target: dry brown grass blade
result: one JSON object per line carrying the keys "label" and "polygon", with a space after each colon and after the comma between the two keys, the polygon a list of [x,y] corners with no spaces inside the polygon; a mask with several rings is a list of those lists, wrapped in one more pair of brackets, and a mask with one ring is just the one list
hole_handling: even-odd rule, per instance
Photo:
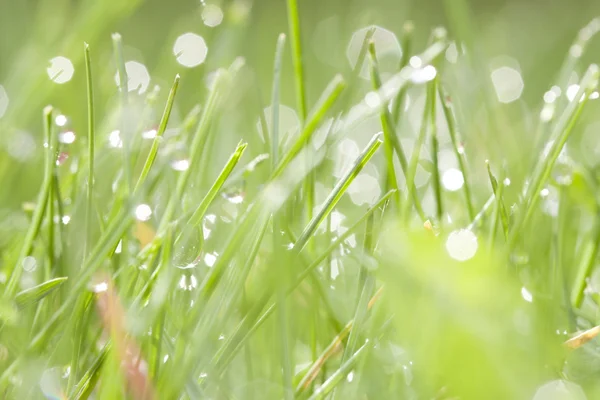
{"label": "dry brown grass blade", "polygon": [[575,336],[569,339],[564,343],[567,348],[572,349],[576,349],[582,346],[586,343],[594,339],[600,332],[600,326],[596,326],[588,330],[581,332]]}
{"label": "dry brown grass blade", "polygon": [[141,350],[135,341],[128,336],[125,327],[125,322],[126,314],[116,290],[110,277],[106,275],[98,275],[95,280],[96,304],[105,332],[111,336],[116,351],[119,358],[129,391],[133,399],[138,400],[152,400],[156,399],[154,387],[147,374],[147,362],[143,360]]}

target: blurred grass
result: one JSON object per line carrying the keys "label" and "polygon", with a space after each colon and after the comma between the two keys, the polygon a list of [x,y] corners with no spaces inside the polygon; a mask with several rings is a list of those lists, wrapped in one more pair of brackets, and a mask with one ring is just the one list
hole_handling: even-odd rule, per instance
{"label": "blurred grass", "polygon": [[[13,399],[296,398],[502,399],[593,398],[600,395],[600,342],[596,339],[600,301],[598,274],[600,151],[597,90],[600,41],[596,38],[600,5],[593,1],[446,1],[402,2],[209,0],[224,12],[223,23],[213,28],[202,23],[200,2],[39,0],[0,3],[0,80],[10,102],[0,120],[0,325],[0,397]],[[207,60],[192,69],[180,65],[172,51],[175,40],[187,31],[201,35],[208,45]],[[515,69],[524,82],[524,91],[508,104],[499,101],[499,89],[489,74],[503,65]],[[152,80],[144,94],[115,85],[115,73],[124,78],[128,60],[144,63]],[[62,55],[74,62],[75,74],[66,84],[53,83],[45,71],[51,58]],[[379,26],[390,30],[411,54],[380,54]],[[358,29],[353,45],[362,62],[353,67],[346,57],[347,46]],[[445,174],[453,167],[465,181],[454,189]],[[555,85],[563,92],[554,101],[543,95]],[[436,66],[436,77],[423,78],[426,65]],[[454,61],[445,51],[463,41]],[[66,131],[75,132],[74,144],[63,138]],[[64,127],[54,121],[62,113],[68,118]],[[506,75],[499,85],[512,85]]]}

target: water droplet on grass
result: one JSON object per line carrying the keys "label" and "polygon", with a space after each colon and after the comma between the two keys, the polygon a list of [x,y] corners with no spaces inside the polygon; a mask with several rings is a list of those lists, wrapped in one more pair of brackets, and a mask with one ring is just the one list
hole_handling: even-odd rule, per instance
{"label": "water droplet on grass", "polygon": [[175,160],[170,163],[171,167],[172,168],[177,171],[184,171],[188,169],[189,169],[190,164],[188,159],[181,159],[179,160]]}
{"label": "water droplet on grass", "polygon": [[120,134],[120,130],[114,130],[110,132],[108,139],[108,143],[110,147],[115,148],[122,148],[123,144]]}
{"label": "water droplet on grass", "polygon": [[411,81],[416,84],[426,83],[432,80],[436,77],[437,73],[436,68],[430,65],[428,65],[423,68],[418,68],[420,69],[415,70],[411,76]]}
{"label": "water droplet on grass", "polygon": [[244,198],[244,193],[240,192],[234,192],[230,193],[223,193],[222,196],[228,201],[233,204],[240,204],[243,202]]}
{"label": "water droplet on grass", "polygon": [[209,267],[213,267],[218,257],[218,253],[214,252],[212,253],[206,253],[204,257],[204,263]]}
{"label": "water droplet on grass", "polygon": [[100,282],[96,283],[91,286],[91,290],[95,293],[99,293],[106,292],[108,289],[108,283],[106,282]]}
{"label": "water droplet on grass", "polygon": [[176,57],[178,63],[189,68],[195,67],[201,64],[205,61],[208,51],[207,45],[203,37],[194,33],[189,32],[179,36],[176,40],[173,47],[173,53]]}
{"label": "water droplet on grass", "polygon": [[181,277],[178,284],[178,287],[183,290],[190,291],[194,289],[198,286],[198,282],[197,278],[193,275],[187,275],[185,274],[181,276]]}
{"label": "water droplet on grass", "polygon": [[61,115],[56,116],[55,120],[55,124],[60,127],[62,127],[66,125],[68,121],[67,117],[65,115],[59,114]]}
{"label": "water droplet on grass", "polygon": [[521,294],[524,300],[530,303],[533,302],[533,297],[532,293],[528,291],[525,287],[522,287],[521,290]]}
{"label": "water droplet on grass", "polygon": [[58,138],[60,143],[66,144],[70,144],[74,142],[76,138],[75,132],[71,131],[67,131],[59,134]]}
{"label": "water droplet on grass", "polygon": [[451,258],[460,261],[465,261],[471,259],[476,253],[478,246],[477,238],[471,230],[467,229],[461,229],[452,232],[448,237],[446,241],[446,248]]}
{"label": "water droplet on grass", "polygon": [[71,217],[67,215],[63,215],[65,216],[62,216],[62,223],[65,225],[69,224],[69,223],[71,219]]}
{"label": "water droplet on grass", "polygon": [[152,210],[150,206],[146,204],[141,204],[136,207],[135,212],[136,219],[140,221],[147,221],[151,218],[152,212]]}
{"label": "water droplet on grass", "polygon": [[152,129],[142,132],[142,138],[145,139],[152,139],[156,138],[157,134],[157,130],[155,129]]}

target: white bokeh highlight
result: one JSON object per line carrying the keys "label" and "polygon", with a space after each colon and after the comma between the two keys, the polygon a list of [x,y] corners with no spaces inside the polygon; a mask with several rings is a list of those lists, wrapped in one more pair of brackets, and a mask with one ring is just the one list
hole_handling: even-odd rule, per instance
{"label": "white bokeh highlight", "polygon": [[446,249],[450,257],[458,261],[466,261],[474,257],[477,251],[478,245],[478,240],[474,233],[468,229],[461,229],[451,232],[446,241]]}
{"label": "white bokeh highlight", "polygon": [[173,51],[178,63],[186,67],[191,68],[195,67],[201,64],[205,61],[208,52],[208,48],[205,41],[201,35],[189,32],[181,35],[176,39],[173,47]]}
{"label": "white bokeh highlight", "polygon": [[498,100],[502,103],[510,103],[518,100],[521,96],[524,87],[524,83],[520,73],[517,69],[506,66],[502,66],[492,71],[491,76],[492,81]]}
{"label": "white bokeh highlight", "polygon": [[[141,63],[134,61],[129,61],[125,63],[125,68],[127,76],[127,90],[130,92],[137,92],[138,94],[142,94],[146,92],[149,86],[150,82],[150,75],[145,65]],[[120,77],[118,71],[114,77],[116,85],[120,87]]]}
{"label": "white bokeh highlight", "polygon": [[58,84],[63,84],[71,80],[73,76],[74,72],[74,68],[73,64],[70,59],[62,56],[58,56],[53,58],[49,61],[50,63],[46,70],[49,77],[52,81]]}

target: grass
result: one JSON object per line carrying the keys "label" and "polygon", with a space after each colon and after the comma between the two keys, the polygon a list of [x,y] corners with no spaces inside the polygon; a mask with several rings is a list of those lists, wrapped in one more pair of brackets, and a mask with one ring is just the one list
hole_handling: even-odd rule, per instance
{"label": "grass", "polygon": [[[547,398],[565,386],[573,399],[582,390],[591,399],[600,395],[598,252],[600,229],[598,169],[573,151],[587,125],[596,121],[599,69],[582,56],[598,27],[594,21],[581,30],[561,67],[547,86],[561,88],[559,97],[527,106],[523,99],[505,105],[496,98],[488,63],[466,2],[446,2],[449,26],[466,47],[451,62],[447,52],[455,37],[438,27],[423,46],[416,25],[406,21],[399,36],[404,53],[389,66],[375,26],[363,30],[354,67],[325,76],[312,65],[302,4],[287,0],[288,35],[280,33],[264,74],[271,80],[267,88],[247,87],[255,66],[236,56],[216,67],[206,88],[193,88],[189,71],[169,71],[174,82],[167,93],[157,87],[141,94],[129,87],[137,76],[127,76],[127,41],[113,33],[110,65],[94,45],[84,44],[81,116],[58,104],[40,110],[44,135],[43,167],[38,170],[35,201],[10,212],[27,220],[23,227],[0,232],[0,397],[10,399],[171,399],[285,399]],[[74,145],[61,139],[69,127],[55,121],[63,113],[87,128]],[[14,172],[0,160],[0,175],[8,191],[15,182]],[[285,101],[293,94],[297,122],[288,127]],[[270,93],[270,115],[255,105],[262,93]],[[112,130],[119,130],[121,143],[105,144]],[[227,18],[222,28],[233,34],[240,27]],[[0,125],[12,136],[18,118]],[[16,101],[24,120],[30,112]],[[211,50],[219,37],[207,39]],[[321,85],[319,98],[309,95]],[[249,122],[238,116],[249,112]]]}

